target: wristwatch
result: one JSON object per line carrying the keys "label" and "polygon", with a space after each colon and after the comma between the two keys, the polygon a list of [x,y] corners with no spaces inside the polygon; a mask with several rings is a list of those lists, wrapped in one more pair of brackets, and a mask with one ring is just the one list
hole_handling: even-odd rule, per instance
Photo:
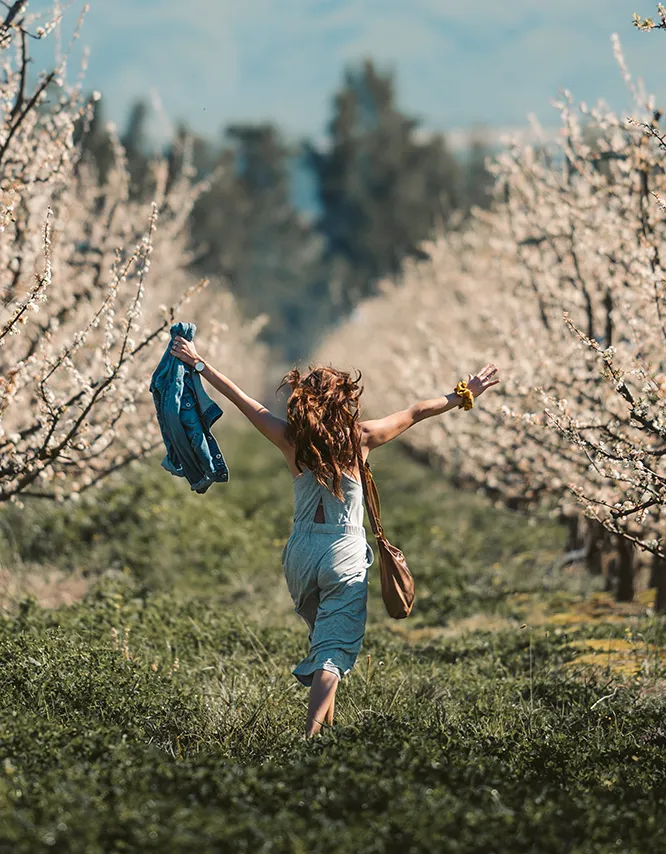
{"label": "wristwatch", "polygon": [[195,370],[200,373],[205,369],[206,365],[204,361],[200,360],[199,360],[195,362],[194,367]]}

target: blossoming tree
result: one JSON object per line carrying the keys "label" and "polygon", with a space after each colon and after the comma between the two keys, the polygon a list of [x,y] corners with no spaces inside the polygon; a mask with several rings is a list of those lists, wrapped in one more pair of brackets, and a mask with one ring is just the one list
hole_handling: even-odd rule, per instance
{"label": "blossoming tree", "polygon": [[477,212],[473,225],[462,233],[439,238],[427,248],[430,260],[406,267],[401,285],[387,284],[383,296],[368,304],[321,348],[320,359],[346,360],[349,353],[368,378],[368,405],[376,411],[451,389],[457,380],[490,359],[500,366],[505,380],[501,392],[484,398],[477,410],[417,428],[407,437],[417,448],[444,461],[460,481],[483,487],[499,500],[525,510],[539,504],[570,521],[573,554],[585,553],[592,569],[605,565],[615,576],[618,597],[632,598],[637,552],[651,554],[659,586],[658,607],[666,608],[664,519],[665,481],[666,301],[662,263],[666,249],[664,143],[654,102],[630,79],[616,41],[617,58],[636,101],[636,117],[629,123],[602,106],[575,105],[567,92],[559,105],[563,125],[556,141],[511,142],[492,166],[496,179],[495,203],[491,213]]}
{"label": "blossoming tree", "polygon": [[103,184],[75,141],[92,117],[94,100],[83,96],[81,84],[67,85],[64,62],[29,86],[29,47],[33,38],[45,38],[59,23],[59,13],[43,22],[30,14],[25,1],[6,6],[4,22],[0,23],[0,49],[3,55],[3,76],[0,86],[0,502],[26,496],[67,497],[99,483],[108,474],[145,455],[161,443],[148,385],[150,376],[169,337],[169,325],[176,319],[203,320],[207,327],[207,350],[256,390],[263,357],[256,339],[262,321],[243,323],[228,292],[192,280],[189,271],[187,220],[192,204],[205,185],[192,183],[186,152],[179,175],[170,175],[165,161],[153,163],[152,200],[149,204],[130,198],[129,178],[122,146],[114,139],[114,163]]}

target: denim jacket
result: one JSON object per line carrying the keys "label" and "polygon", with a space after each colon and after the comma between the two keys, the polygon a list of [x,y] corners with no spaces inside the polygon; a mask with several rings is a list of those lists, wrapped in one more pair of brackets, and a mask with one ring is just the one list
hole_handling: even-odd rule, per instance
{"label": "denim jacket", "polygon": [[167,453],[161,464],[170,474],[187,479],[193,491],[204,494],[214,481],[228,482],[229,472],[223,456],[211,431],[211,427],[224,411],[206,394],[198,372],[170,353],[173,340],[178,335],[191,342],[197,329],[194,323],[177,322],[170,327],[171,340],[151,378],[150,387],[156,409],[158,421]]}

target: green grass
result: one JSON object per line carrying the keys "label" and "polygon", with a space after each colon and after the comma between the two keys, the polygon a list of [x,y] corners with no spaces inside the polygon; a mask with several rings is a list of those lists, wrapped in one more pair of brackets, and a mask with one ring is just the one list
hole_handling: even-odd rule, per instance
{"label": "green grass", "polygon": [[[45,609],[30,599],[6,604],[0,627],[0,837],[0,851],[32,854],[39,851],[356,852],[650,852],[663,848],[661,814],[666,785],[662,647],[665,629],[659,619],[606,608],[593,617],[586,611],[594,586],[577,572],[554,575],[548,570],[563,546],[565,533],[549,520],[531,520],[494,508],[480,496],[455,492],[441,476],[414,463],[398,447],[381,449],[373,466],[382,495],[385,529],[406,554],[418,582],[415,616],[399,624],[385,617],[373,568],[368,635],[358,665],[339,689],[337,724],[309,743],[302,736],[307,694],[289,673],[306,649],[306,630],[292,612],[279,561],[291,518],[291,479],[279,455],[250,432],[224,438],[233,480],[198,497],[153,464],[141,467],[88,500],[60,508],[32,505],[0,513],[0,555],[20,573],[45,567],[89,576],[87,598],[66,608]],[[597,638],[599,666],[579,663],[584,639]],[[615,668],[600,639],[614,639],[623,648],[624,668]]]}

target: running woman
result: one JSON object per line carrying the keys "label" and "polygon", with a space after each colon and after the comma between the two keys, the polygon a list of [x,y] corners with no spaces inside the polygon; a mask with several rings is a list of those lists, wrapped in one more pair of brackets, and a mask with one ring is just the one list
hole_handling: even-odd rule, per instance
{"label": "running woman", "polygon": [[312,736],[319,732],[323,724],[332,725],[338,683],[353,667],[363,642],[366,624],[368,569],[374,558],[363,528],[363,494],[357,460],[359,452],[364,462],[372,450],[391,441],[418,422],[463,406],[499,382],[497,366],[488,364],[467,382],[464,396],[457,392],[420,402],[380,419],[360,420],[361,377],[329,367],[314,367],[304,373],[292,369],[281,383],[292,389],[287,404],[287,421],[279,417],[248,395],[199,355],[193,343],[177,335],[170,352],[200,372],[201,376],[238,408],[254,427],[282,452],[293,478],[294,500],[293,528],[282,553],[283,570],[296,612],[302,616],[309,628],[310,653],[293,670],[295,677],[310,690],[305,734]]}

